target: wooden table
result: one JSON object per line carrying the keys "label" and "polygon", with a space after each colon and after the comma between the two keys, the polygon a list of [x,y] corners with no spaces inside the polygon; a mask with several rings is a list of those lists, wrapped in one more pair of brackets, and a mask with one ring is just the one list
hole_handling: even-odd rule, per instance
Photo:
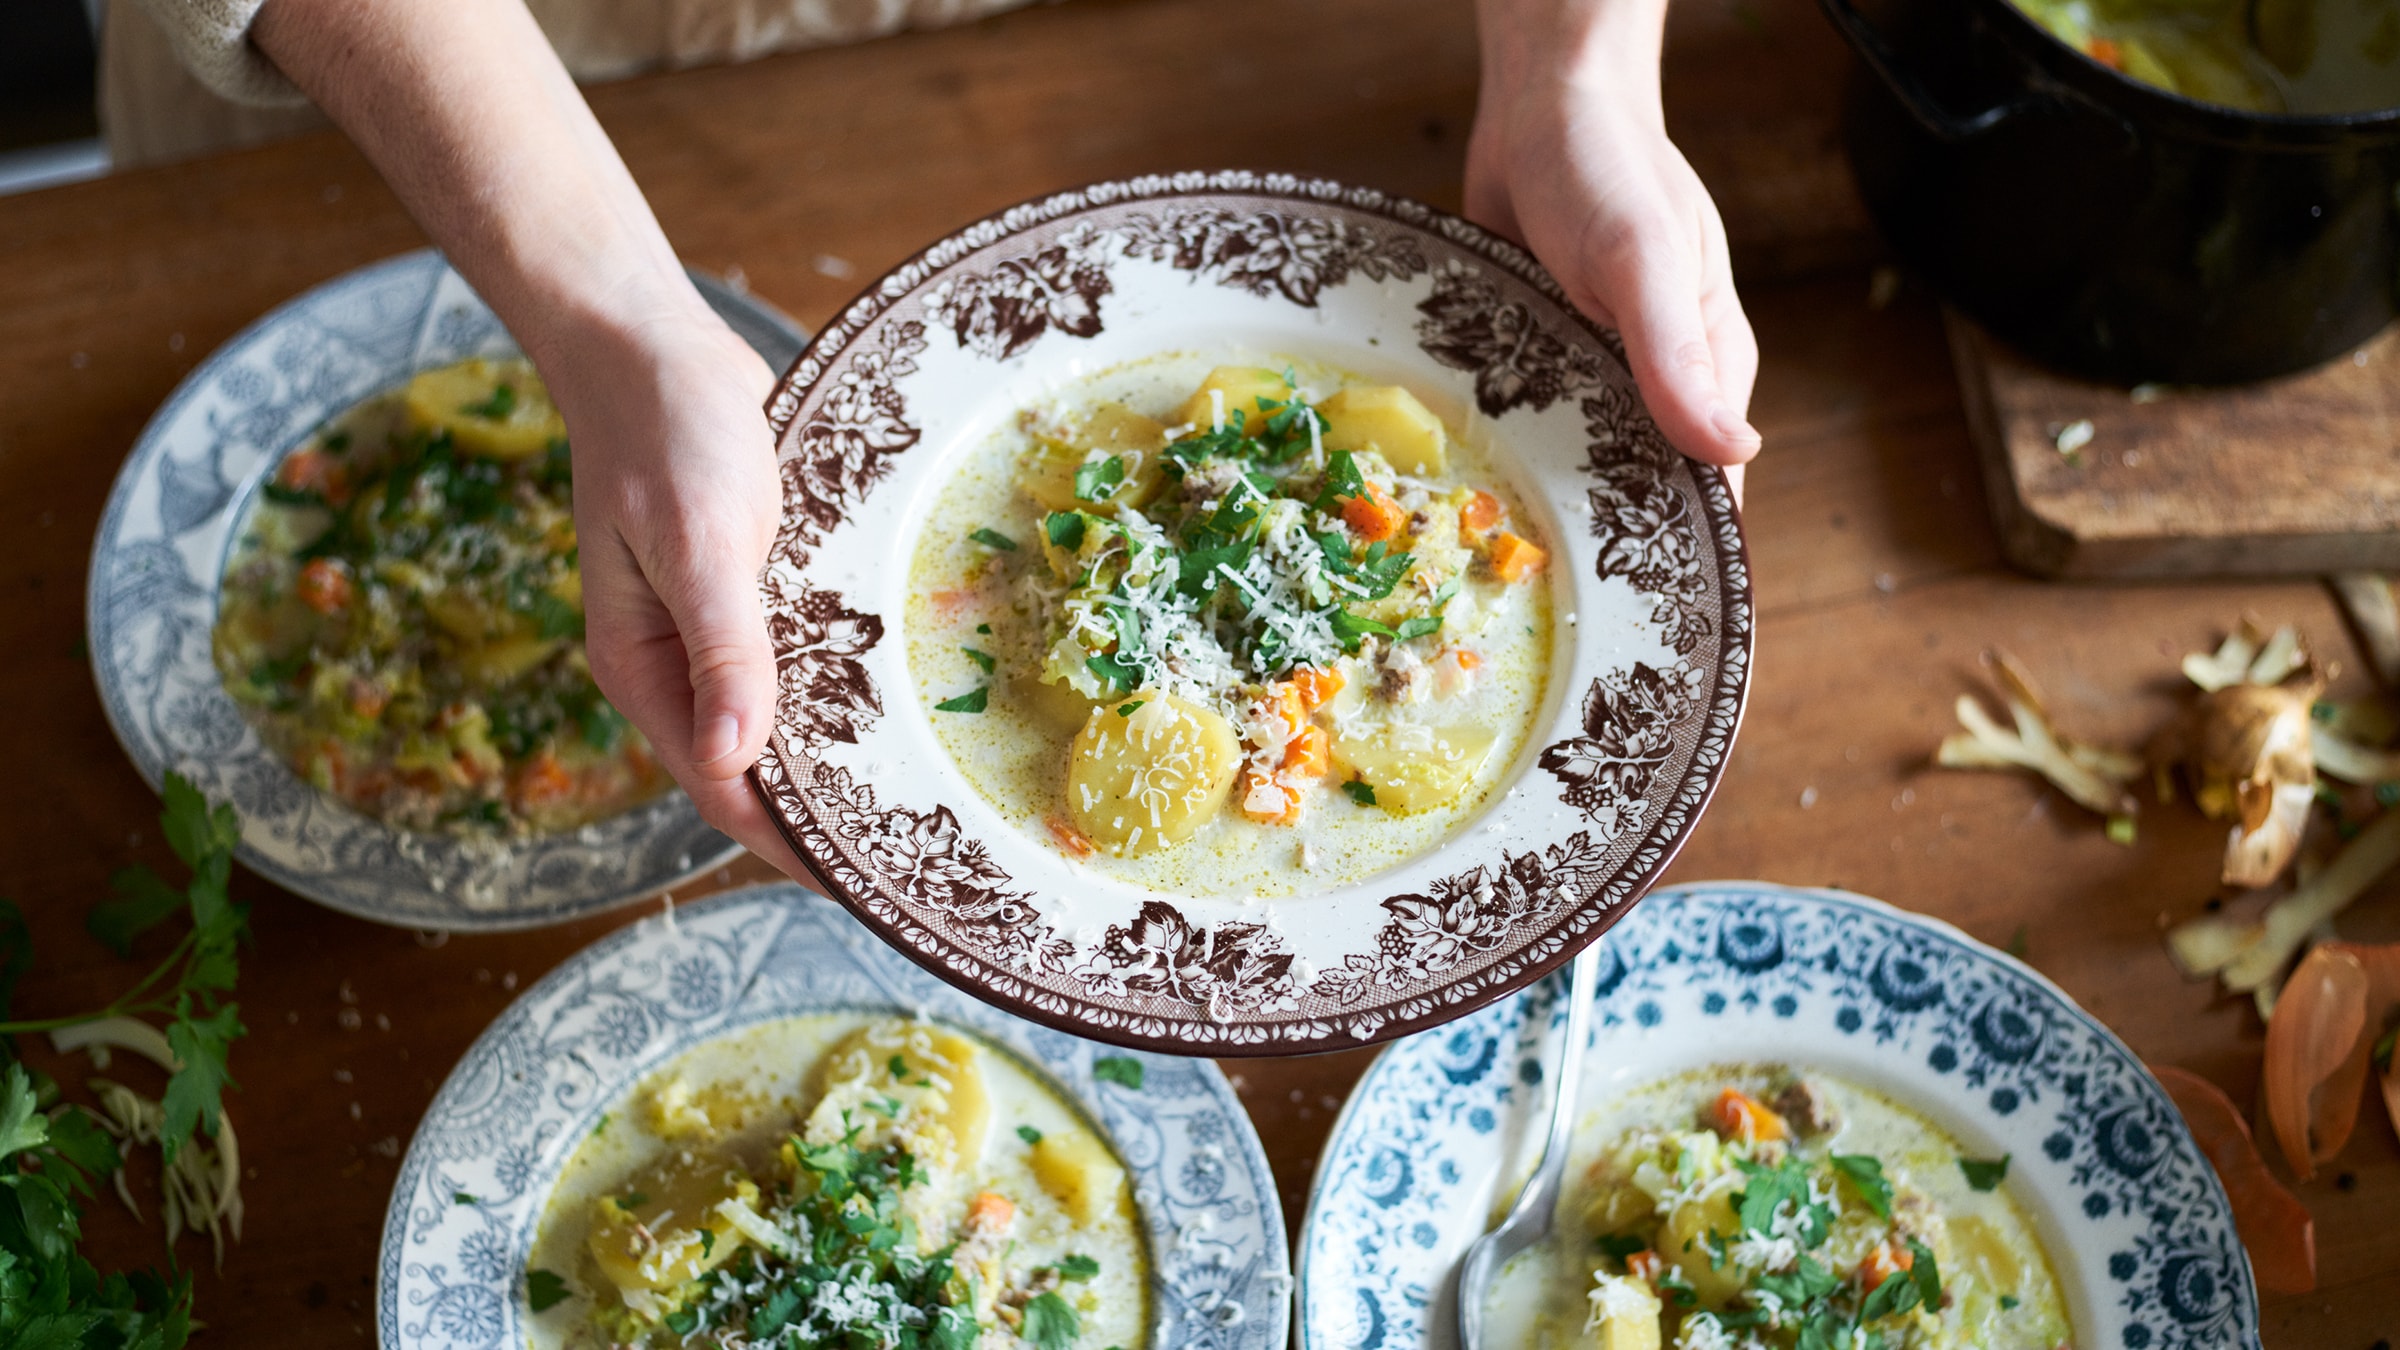
{"label": "wooden table", "polygon": [[[2248,610],[2301,625],[2327,651],[2347,654],[2338,614],[2316,584],[2065,589],[2004,571],[1983,504],[1935,307],[1912,293],[1879,310],[1867,302],[1874,249],[1831,142],[1842,55],[1807,0],[1686,0],[1677,10],[1666,77],[1674,127],[1724,205],[1765,355],[1754,414],[1769,443],[1748,487],[1761,624],[1750,717],[1722,791],[1673,875],[1845,886],[1939,916],[1997,944],[2021,934],[2029,958],[2152,1060],[2195,1068],[2250,1101],[2262,1040],[2254,1013],[2175,976],[2157,934],[2210,894],[2218,829],[2164,812],[2126,849],[2035,783],[2006,776],[1928,772],[1925,760],[1984,647],[2005,644],[2042,675],[2070,728],[2136,739],[2173,705],[2175,660]],[[1076,0],[952,32],[608,86],[592,98],[688,261],[730,272],[806,323],[822,322],[867,278],[964,220],[1053,188],[1134,172],[1233,165],[1323,173],[1455,206],[1477,75],[1468,6],[1456,0]],[[43,958],[18,1007],[45,1013],[96,1003],[131,975],[80,930],[110,871],[136,858],[167,866],[152,798],[107,733],[81,642],[86,555],[108,484],[142,423],[194,362],[265,309],[320,280],[422,242],[370,170],[339,138],[324,137],[0,201],[0,581],[5,590],[0,739],[0,890],[29,908]],[[218,1275],[187,1239],[208,1344],[266,1348],[356,1345],[372,1337],[372,1263],[398,1155],[443,1074],[518,989],[631,913],[529,934],[441,939],[341,918],[241,874],[235,890],[256,905],[231,1103],[245,1143],[249,1228]],[[2267,1304],[2270,1346],[2364,1350],[2400,1326],[2400,1151],[2374,1105],[2335,1173],[2299,1189],[2318,1217],[2321,1292]],[[1323,1134],[1370,1051],[1228,1065],[1268,1145],[1295,1233]],[[157,1261],[159,1241],[107,1204],[91,1216],[104,1262]],[[2399,936],[2388,884],[2346,927],[2364,939]],[[755,861],[718,882],[762,878]]]}

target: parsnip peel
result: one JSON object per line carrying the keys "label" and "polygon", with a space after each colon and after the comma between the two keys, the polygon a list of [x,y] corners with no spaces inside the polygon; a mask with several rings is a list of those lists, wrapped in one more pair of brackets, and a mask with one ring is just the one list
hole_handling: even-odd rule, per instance
{"label": "parsnip peel", "polygon": [[1954,708],[1963,730],[1943,739],[1934,758],[1943,767],[1970,769],[2026,769],[2038,774],[2078,804],[2109,818],[2130,818],[2139,808],[2126,784],[2141,772],[2142,759],[2129,753],[2069,739],[2058,732],[2028,674],[2007,654],[1994,652],[1985,661],[2001,691],[2014,728],[2003,728],[1973,695],[1961,694]]}

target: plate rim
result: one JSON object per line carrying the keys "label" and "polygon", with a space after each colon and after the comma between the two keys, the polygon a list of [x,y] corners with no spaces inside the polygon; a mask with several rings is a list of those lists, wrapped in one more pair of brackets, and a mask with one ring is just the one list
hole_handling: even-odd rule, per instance
{"label": "plate rim", "polygon": [[[762,768],[784,776],[773,739],[747,777],[761,805],[814,884],[894,948],[954,987],[1021,1017],[1091,1039],[1160,1053],[1227,1058],[1282,1057],[1349,1050],[1385,1043],[1465,1017],[1536,984],[1620,922],[1657,884],[1687,844],[1720,789],[1748,710],[1757,643],[1756,589],[1743,511],[1720,467],[1687,460],[1705,510],[1698,530],[1725,580],[1715,615],[1728,632],[1715,667],[1719,672],[1738,658],[1742,674],[1728,697],[1712,687],[1703,696],[1695,749],[1706,744],[1708,719],[1724,713],[1724,734],[1716,764],[1703,766],[1696,752],[1680,783],[1700,783],[1699,793],[1669,837],[1655,841],[1656,858],[1619,901],[1568,909],[1512,949],[1524,963],[1511,974],[1413,1015],[1388,1015],[1369,1033],[1342,1029],[1328,1016],[1325,1030],[1307,1037],[1183,1037],[1085,1021],[1073,1010],[1054,1011],[1029,998],[996,988],[943,961],[941,950],[921,947],[828,872],[792,821],[779,809]],[[956,248],[962,258],[1033,229],[1123,204],[1220,196],[1247,196],[1362,213],[1459,247],[1558,305],[1577,332],[1614,354],[1622,340],[1576,308],[1552,275],[1525,249],[1455,213],[1406,196],[1315,175],[1237,169],[1132,175],[1033,196],[970,221],[919,249],[875,279],[821,327],[775,385],[766,407],[779,458],[805,399],[885,313],[930,284],[942,269],[924,271],[933,255]],[[1722,521],[1706,514],[1712,482],[1727,502]],[[1268,1028],[1311,1020],[1294,1018],[1254,1023]],[[1172,1030],[1209,1024],[1174,1021]]]}
{"label": "plate rim", "polygon": [[[2168,1106],[2179,1137],[2199,1160],[2209,1189],[2219,1202],[2231,1229],[2233,1207],[2214,1166],[2148,1064],[2113,1028],[2079,1003],[2054,980],[2019,957],[1979,940],[1952,922],[1874,897],[1833,887],[1805,887],[1765,881],[1712,880],[1681,883],[1657,888],[1650,894],[1669,901],[1720,895],[1768,896],[1847,909],[1912,926],[1955,943],[2042,989],[2141,1072],[2142,1081]],[[1315,1232],[1336,1172],[1328,1165],[1378,1077],[1395,1069],[1397,1056],[1409,1043],[1395,1042],[1384,1046],[1360,1076],[1328,1131],[1294,1246],[1293,1350],[1331,1350],[1311,1340],[1308,1311],[1311,1267],[1316,1257]],[[2260,1295],[2250,1254],[2237,1230],[2232,1247],[2239,1257],[2239,1274],[2249,1287],[2253,1312],[2260,1311]],[[2256,1350],[2263,1344],[2256,1324],[2243,1328],[2242,1350]],[[1511,996],[1520,999],[1532,996],[1529,988]]]}
{"label": "plate rim", "polygon": [[[343,270],[286,298],[236,330],[186,370],[134,437],[113,477],[86,558],[83,612],[88,672],[113,740],[152,792],[162,791],[164,777],[175,765],[149,757],[125,723],[133,709],[113,676],[106,638],[117,625],[102,618],[109,613],[109,546],[123,526],[135,495],[166,451],[166,431],[226,368],[235,353],[248,349],[337,292],[424,272],[437,290],[445,274],[460,275],[440,249],[421,246]],[[447,907],[438,914],[398,913],[323,890],[312,879],[253,842],[245,831],[234,856],[251,871],[301,898],[353,917],[415,931],[499,932],[548,926],[615,909],[685,885],[739,857],[743,846],[731,839],[664,877],[647,877],[582,898],[534,908],[475,909],[426,886],[408,888]],[[687,274],[712,308],[739,314],[761,342],[770,334],[803,349],[809,334],[774,306],[711,275],[687,268]],[[257,483],[292,447],[269,451],[256,473],[234,483],[221,511],[235,528],[247,511]],[[304,791],[357,818],[358,827],[390,836],[411,835],[347,807],[308,784],[269,750],[266,757]],[[209,612],[215,613],[222,587],[222,577],[207,579]]]}
{"label": "plate rim", "polygon": [[[452,1065],[419,1118],[400,1157],[379,1234],[375,1264],[375,1344],[379,1350],[397,1350],[398,1284],[391,1277],[405,1259],[409,1200],[419,1173],[437,1162],[421,1152],[425,1126],[439,1108],[464,1090],[458,1072],[521,1023],[521,1011],[572,983],[593,965],[657,937],[661,931],[647,918],[621,925],[577,949],[517,994],[475,1037]],[[1255,1196],[1262,1229],[1262,1254],[1277,1267],[1263,1276],[1279,1286],[1269,1296],[1278,1311],[1283,1335],[1269,1335],[1268,1345],[1278,1350],[1290,1343],[1300,1288],[1276,1176],[1246,1105],[1221,1068],[1205,1058],[1175,1057],[1197,1069],[1212,1098],[1237,1125],[1234,1134],[1259,1188]],[[798,911],[812,904],[828,904],[843,922],[865,926],[846,908],[796,882],[785,880],[744,884],[672,907],[679,918],[748,905],[783,905]],[[1117,1150],[1099,1108],[1019,1048],[998,1041],[979,1028],[964,1026],[969,1033],[995,1041],[996,1048],[1027,1063]],[[1135,1194],[1151,1270],[1152,1323],[1146,1335],[1163,1322],[1165,1302],[1158,1297],[1157,1239],[1147,1223],[1150,1210]],[[808,1009],[759,1017],[719,1028],[675,1054],[782,1018],[811,1015]],[[631,1070],[607,1102],[615,1102],[656,1064]],[[551,1175],[542,1190],[544,1204],[558,1177]],[[1083,1036],[1098,1049],[1120,1048]]]}

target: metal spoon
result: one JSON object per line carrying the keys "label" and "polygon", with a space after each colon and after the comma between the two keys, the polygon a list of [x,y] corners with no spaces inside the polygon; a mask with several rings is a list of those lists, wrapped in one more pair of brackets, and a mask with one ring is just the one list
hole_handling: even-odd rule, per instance
{"label": "metal spoon", "polygon": [[1588,1045],[1590,1020],[1600,962],[1599,942],[1594,940],[1572,962],[1565,1039],[1550,1075],[1555,1091],[1545,1148],[1539,1163],[1500,1225],[1478,1239],[1468,1250],[1460,1269],[1457,1312],[1461,1350],[1481,1350],[1485,1306],[1492,1280],[1511,1258],[1548,1235],[1561,1189],[1570,1146],[1569,1137],[1577,1103],[1580,1072]]}

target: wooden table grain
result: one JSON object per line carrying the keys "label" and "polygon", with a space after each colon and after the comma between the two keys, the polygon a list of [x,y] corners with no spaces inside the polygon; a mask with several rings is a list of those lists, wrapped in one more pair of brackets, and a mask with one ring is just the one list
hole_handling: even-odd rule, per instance
{"label": "wooden table grain", "polygon": [[[2247,610],[2302,628],[2356,672],[2336,610],[2314,583],[2065,588],[2020,578],[2000,565],[1934,306],[1917,294],[1869,305],[1874,246],[1833,147],[1842,54],[1807,0],[1686,0],[1675,9],[1666,71],[1671,124],[1723,205],[1765,356],[1754,413],[1769,447],[1750,477],[1748,519],[1761,616],[1753,701],[1721,793],[1672,875],[1844,886],[1940,917],[2028,957],[2152,1061],[2190,1066],[2250,1101],[2262,1042],[2254,1013],[2175,976],[2158,934],[2211,893],[2218,829],[2162,812],[2128,849],[2028,780],[1927,771],[1926,757],[1986,646],[2009,647],[2043,678],[2066,724],[2089,735],[2138,738],[2175,704],[2174,661]],[[602,87],[592,99],[681,251],[813,325],[915,247],[980,214],[1059,187],[1135,172],[1237,166],[1323,173],[1455,207],[1477,76],[1469,7],[1458,0],[1072,0],[963,29]],[[150,795],[108,735],[81,643],[87,550],[112,476],[143,422],[200,357],[272,305],[331,276],[422,243],[417,231],[346,142],[325,136],[0,201],[0,764],[0,889],[29,910],[41,956],[18,1007],[39,1014],[96,1003],[134,973],[83,934],[80,919],[114,869],[136,859],[169,866]],[[248,1228],[217,1271],[189,1238],[205,1344],[279,1349],[369,1342],[374,1256],[398,1156],[443,1074],[522,986],[639,910],[531,933],[442,939],[338,917],[241,873],[234,889],[255,907],[230,1105],[244,1139]],[[2400,1148],[2373,1104],[2341,1163],[2299,1192],[2317,1215],[2322,1289],[2266,1303],[2269,1346],[2365,1350],[2400,1327]],[[1228,1065],[1267,1145],[1295,1233],[1326,1129],[1371,1052]],[[160,1239],[109,1204],[90,1215],[103,1263],[160,1261]],[[2400,937],[2389,883],[2346,926],[2362,939]],[[708,887],[767,876],[752,859]],[[29,1041],[29,1057],[80,1078]]]}

